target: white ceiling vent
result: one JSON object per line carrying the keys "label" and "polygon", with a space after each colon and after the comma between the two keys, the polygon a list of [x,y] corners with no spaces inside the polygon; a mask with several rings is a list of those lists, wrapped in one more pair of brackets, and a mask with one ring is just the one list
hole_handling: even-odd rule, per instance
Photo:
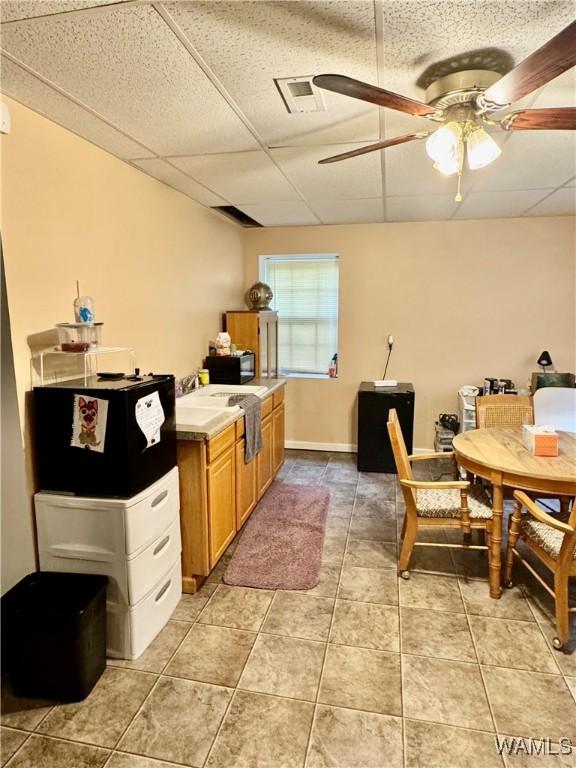
{"label": "white ceiling vent", "polygon": [[312,76],[303,76],[299,77],[281,78],[274,79],[286,106],[289,113],[305,113],[325,111],[326,109],[321,92],[312,82]]}

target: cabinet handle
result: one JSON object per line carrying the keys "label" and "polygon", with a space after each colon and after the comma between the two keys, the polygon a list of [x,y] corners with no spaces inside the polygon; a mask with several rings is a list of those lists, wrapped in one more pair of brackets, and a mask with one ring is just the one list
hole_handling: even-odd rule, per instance
{"label": "cabinet handle", "polygon": [[160,601],[167,591],[171,585],[172,581],[171,578],[162,588],[155,598],[156,603],[160,602]]}
{"label": "cabinet handle", "polygon": [[153,509],[155,507],[167,498],[169,491],[165,490],[159,494],[152,502],[151,506],[152,506]]}
{"label": "cabinet handle", "polygon": [[156,547],[153,552],[154,556],[158,555],[166,546],[169,543],[170,539],[170,535],[167,535]]}

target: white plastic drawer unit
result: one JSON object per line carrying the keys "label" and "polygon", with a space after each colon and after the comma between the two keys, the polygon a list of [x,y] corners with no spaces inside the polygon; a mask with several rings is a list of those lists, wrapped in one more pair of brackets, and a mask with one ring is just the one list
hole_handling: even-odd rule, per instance
{"label": "white plastic drawer unit", "polygon": [[148,546],[179,517],[179,496],[178,471],[175,467],[165,476],[139,494],[129,499],[85,498],[44,493],[35,494],[35,503],[39,545],[40,549],[49,550],[52,555],[71,558],[110,561],[119,556],[133,556]]}
{"label": "white plastic drawer unit", "polygon": [[155,540],[139,554],[127,560],[128,572],[128,587],[129,601],[131,605],[138,602],[154,585],[175,561],[180,559],[181,549],[179,518],[176,518],[170,526]]}
{"label": "white plastic drawer unit", "polygon": [[130,556],[149,544],[157,538],[179,515],[179,492],[178,469],[175,468],[165,476],[141,493],[130,500],[130,506],[126,508],[126,554]]}
{"label": "white plastic drawer unit", "polygon": [[101,574],[109,577],[107,596],[107,643],[109,655],[125,658],[136,658],[165,624],[178,602],[181,592],[181,550],[178,469],[174,468],[154,484],[130,499],[85,498],[44,493],[36,494],[35,500],[40,570]]}
{"label": "white plastic drawer unit", "polygon": [[109,606],[107,613],[107,656],[114,658],[134,659],[140,656],[168,621],[181,598],[181,563],[179,555],[169,570],[160,577],[149,592],[135,605],[126,610],[121,609],[117,606]]}

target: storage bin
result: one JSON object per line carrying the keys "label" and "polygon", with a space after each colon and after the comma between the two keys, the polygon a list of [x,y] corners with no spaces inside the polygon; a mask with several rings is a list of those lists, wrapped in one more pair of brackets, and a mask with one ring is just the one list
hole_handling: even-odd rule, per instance
{"label": "storage bin", "polygon": [[106,667],[106,587],[108,580],[106,576],[49,572],[36,572],[25,577],[2,598],[3,632],[8,644],[8,671],[15,696],[65,701],[80,701],[88,695]]}

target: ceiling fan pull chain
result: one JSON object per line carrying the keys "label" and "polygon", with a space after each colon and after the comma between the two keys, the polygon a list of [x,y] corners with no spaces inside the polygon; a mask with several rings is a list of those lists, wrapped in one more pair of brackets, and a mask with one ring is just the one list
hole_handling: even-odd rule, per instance
{"label": "ceiling fan pull chain", "polygon": [[464,140],[460,138],[459,145],[459,165],[458,170],[457,189],[457,193],[454,199],[458,203],[462,202],[461,186],[461,182],[463,173],[464,161]]}

